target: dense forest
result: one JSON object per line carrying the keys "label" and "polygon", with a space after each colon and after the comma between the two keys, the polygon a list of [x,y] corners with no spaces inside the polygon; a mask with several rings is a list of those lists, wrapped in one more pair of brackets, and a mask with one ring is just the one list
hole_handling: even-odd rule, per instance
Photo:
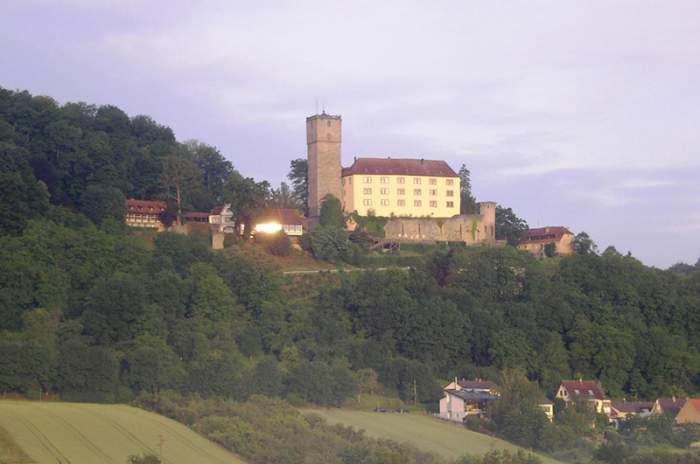
{"label": "dense forest", "polygon": [[157,394],[163,390],[243,401],[257,394],[333,406],[362,393],[393,395],[434,409],[441,394],[441,382],[456,376],[497,378],[515,369],[550,396],[562,378],[598,378],[611,397],[650,399],[663,395],[690,395],[700,390],[700,270],[689,265],[680,272],[657,270],[611,248],[598,255],[590,246],[571,256],[539,260],[514,248],[434,249],[409,271],[368,272],[290,278],[256,260],[237,246],[215,253],[204,238],[162,233],[152,239],[130,233],[119,220],[126,197],[166,199],[175,217],[181,209],[204,210],[228,200],[242,221],[248,220],[263,202],[295,193],[270,190],[268,184],[243,177],[215,148],[196,142],[178,143],[171,130],[144,116],[129,117],[117,107],[73,103],[60,106],[51,99],[0,89],[0,393],[39,397],[50,394],[69,400],[130,401],[142,393]]}

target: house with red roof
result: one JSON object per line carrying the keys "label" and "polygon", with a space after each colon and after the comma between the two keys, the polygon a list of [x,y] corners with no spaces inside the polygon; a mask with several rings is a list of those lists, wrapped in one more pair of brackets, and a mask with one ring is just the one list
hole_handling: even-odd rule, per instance
{"label": "house with red roof", "polygon": [[304,234],[304,229],[307,223],[305,218],[295,209],[274,208],[267,211],[260,216],[254,226],[255,233],[273,233],[282,232],[291,237],[299,237]]}
{"label": "house with red roof", "polygon": [[562,381],[555,397],[563,400],[568,403],[582,401],[588,402],[596,412],[610,416],[612,411],[611,401],[607,398],[600,383],[596,381],[579,379],[581,380],[566,380]]}
{"label": "house with red roof", "polygon": [[549,226],[547,227],[535,228],[527,230],[520,241],[518,248],[529,252],[536,256],[540,257],[545,256],[545,247],[552,243],[554,247],[554,253],[557,255],[569,255],[573,253],[573,244],[575,236],[568,228],[561,226]]}
{"label": "house with red roof", "polygon": [[635,417],[647,417],[651,415],[654,404],[653,402],[641,402],[637,401],[633,402],[627,401],[611,401],[611,410],[610,419],[615,423]]}
{"label": "house with red roof", "polygon": [[467,417],[482,417],[485,413],[489,404],[500,396],[496,390],[496,385],[493,381],[479,379],[473,380],[468,380],[464,379],[458,380],[456,379],[443,388],[444,396],[439,403],[439,417],[446,420],[462,423]]}
{"label": "house with red roof", "polygon": [[167,205],[164,201],[158,201],[131,199],[127,199],[126,205],[127,209],[125,220],[126,224],[131,227],[156,229],[160,231],[166,230],[161,218],[162,214],[166,211]]}
{"label": "house with red roof", "polygon": [[687,399],[675,418],[676,424],[700,424],[700,398],[690,398]]}
{"label": "house with red roof", "polygon": [[652,414],[657,415],[668,415],[672,417],[676,416],[684,405],[686,401],[686,398],[679,398],[675,397],[662,397],[657,399],[654,403],[652,409]]}

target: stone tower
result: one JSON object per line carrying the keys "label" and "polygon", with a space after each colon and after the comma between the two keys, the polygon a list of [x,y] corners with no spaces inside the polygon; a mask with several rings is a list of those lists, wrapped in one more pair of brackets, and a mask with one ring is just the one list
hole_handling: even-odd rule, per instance
{"label": "stone tower", "polygon": [[314,218],[319,216],[321,204],[326,195],[331,194],[342,202],[341,173],[341,141],[342,123],[341,116],[328,115],[324,111],[322,114],[310,116],[306,120],[308,175],[308,197],[309,217]]}

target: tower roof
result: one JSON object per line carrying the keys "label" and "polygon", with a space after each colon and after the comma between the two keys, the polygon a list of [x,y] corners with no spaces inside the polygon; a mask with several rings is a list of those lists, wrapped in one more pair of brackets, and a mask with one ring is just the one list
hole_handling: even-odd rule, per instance
{"label": "tower roof", "polygon": [[325,111],[320,114],[317,114],[309,116],[305,119],[308,121],[315,119],[335,119],[340,120],[341,118],[342,120],[341,115],[333,115],[327,114]]}
{"label": "tower roof", "polygon": [[356,158],[353,164],[349,167],[342,169],[342,177],[358,174],[377,175],[402,175],[421,176],[444,177],[458,177],[454,170],[444,161],[440,160],[410,159],[376,158]]}

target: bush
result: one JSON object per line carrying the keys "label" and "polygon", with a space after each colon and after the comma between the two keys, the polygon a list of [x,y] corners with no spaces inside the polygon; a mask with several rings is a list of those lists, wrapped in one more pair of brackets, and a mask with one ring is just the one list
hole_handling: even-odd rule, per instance
{"label": "bush", "polygon": [[283,232],[279,232],[274,234],[260,234],[256,236],[256,242],[264,245],[269,253],[276,256],[289,256],[292,249],[291,239]]}
{"label": "bush", "polygon": [[348,239],[348,234],[344,229],[333,227],[318,226],[309,236],[311,251],[316,259],[324,260],[332,262],[347,261],[352,255],[352,249],[350,241]]}

